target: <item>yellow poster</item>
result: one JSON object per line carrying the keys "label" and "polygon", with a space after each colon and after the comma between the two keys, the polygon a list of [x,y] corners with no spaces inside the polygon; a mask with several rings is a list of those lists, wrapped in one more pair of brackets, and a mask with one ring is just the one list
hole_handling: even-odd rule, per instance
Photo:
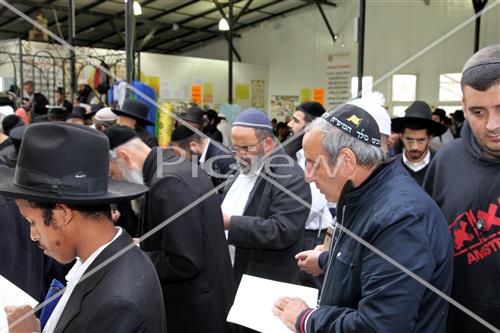
{"label": "yellow poster", "polygon": [[304,103],[312,100],[312,93],[310,88],[302,88],[300,94],[300,103]]}
{"label": "yellow poster", "polygon": [[171,134],[173,130],[174,118],[170,115],[173,111],[173,105],[170,103],[162,103],[158,115],[158,139],[160,147],[165,148],[170,144]]}
{"label": "yellow poster", "polygon": [[250,85],[248,84],[236,84],[236,100],[249,100],[250,98]]}
{"label": "yellow poster", "polygon": [[203,83],[203,103],[213,103],[213,84],[211,83]]}

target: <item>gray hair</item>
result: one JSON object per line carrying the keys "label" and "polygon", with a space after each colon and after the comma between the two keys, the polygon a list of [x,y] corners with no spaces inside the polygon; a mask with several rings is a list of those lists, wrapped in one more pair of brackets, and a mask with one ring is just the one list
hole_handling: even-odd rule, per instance
{"label": "gray hair", "polygon": [[145,145],[139,137],[135,137],[127,141],[111,150],[110,150],[109,154],[110,160],[114,161],[117,160],[118,156],[117,154],[118,150],[122,148],[126,148],[130,150],[140,149],[141,148]]}
{"label": "gray hair", "polygon": [[383,149],[363,142],[348,134],[334,126],[324,119],[322,118],[316,118],[306,127],[305,132],[307,133],[316,128],[320,130],[324,135],[321,141],[323,148],[327,152],[330,163],[335,164],[339,153],[344,148],[350,149],[354,154],[358,163],[363,166],[372,166],[386,158]]}
{"label": "gray hair", "polygon": [[268,137],[274,138],[273,137],[273,133],[271,130],[265,129],[259,129],[255,128],[255,133],[258,140],[262,140]]}
{"label": "gray hair", "polygon": [[461,83],[462,88],[465,86],[469,86],[478,91],[485,91],[492,87],[492,86],[500,84],[500,44],[494,44],[480,50],[470,57],[463,67]]}

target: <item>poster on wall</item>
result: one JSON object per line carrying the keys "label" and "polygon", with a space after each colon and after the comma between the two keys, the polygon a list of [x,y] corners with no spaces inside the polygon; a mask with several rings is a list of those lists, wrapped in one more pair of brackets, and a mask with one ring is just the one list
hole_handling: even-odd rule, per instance
{"label": "poster on wall", "polygon": [[250,98],[250,88],[249,84],[236,84],[236,100],[249,100]]}
{"label": "poster on wall", "polygon": [[202,101],[201,85],[199,84],[192,84],[191,87],[191,97],[193,102],[199,105],[201,105]]}
{"label": "poster on wall", "polygon": [[310,88],[302,88],[300,94],[300,103],[303,103],[308,102],[312,100],[312,93]]}
{"label": "poster on wall", "polygon": [[325,90],[322,88],[317,88],[313,89],[313,101],[316,102],[317,102],[324,106],[325,104],[325,97],[324,99],[325,94]]}
{"label": "poster on wall", "polygon": [[253,80],[251,81],[252,87],[252,104],[251,102],[252,107],[263,109],[265,108],[264,99],[264,84],[265,84],[264,80]]}
{"label": "poster on wall", "polygon": [[203,83],[203,103],[207,104],[208,103],[213,103],[213,84],[211,83]]}
{"label": "poster on wall", "polygon": [[275,118],[279,121],[284,121],[287,116],[292,114],[295,109],[295,107],[299,105],[299,95],[272,95],[271,97],[269,115],[271,119]]}
{"label": "poster on wall", "polygon": [[326,98],[326,105],[324,104],[325,109],[330,109],[340,105],[350,99],[350,87],[352,74],[351,53],[349,52],[342,52],[338,53],[332,53],[327,55],[326,70],[327,83]]}

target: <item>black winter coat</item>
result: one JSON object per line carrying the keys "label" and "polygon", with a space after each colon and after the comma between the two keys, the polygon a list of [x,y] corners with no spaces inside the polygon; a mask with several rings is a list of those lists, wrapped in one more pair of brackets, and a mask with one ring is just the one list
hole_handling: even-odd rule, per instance
{"label": "black winter coat", "polygon": [[[227,332],[226,318],[234,299],[235,287],[228,249],[224,234],[222,213],[218,199],[209,178],[201,168],[188,161],[179,159],[172,151],[155,148],[150,153],[145,162],[143,171],[146,185],[151,188],[146,196],[141,218],[142,235],[166,221],[167,225],[141,243],[141,248],[147,252],[156,267],[163,291],[167,317],[167,329],[169,333],[196,333],[200,332],[215,333]],[[202,197],[204,199],[193,207],[189,206]],[[197,169],[197,177],[192,176],[193,167]]]}

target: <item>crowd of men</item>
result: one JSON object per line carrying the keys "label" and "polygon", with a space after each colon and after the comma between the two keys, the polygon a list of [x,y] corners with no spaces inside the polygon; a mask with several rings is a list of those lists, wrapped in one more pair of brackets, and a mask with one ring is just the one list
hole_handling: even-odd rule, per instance
{"label": "crowd of men", "polygon": [[1,100],[2,129],[0,144],[0,273],[44,305],[41,316],[29,305],[5,307],[11,332],[253,332],[226,320],[243,274],[319,288],[318,306],[310,308],[303,300],[283,295],[269,310],[294,332],[487,332],[500,326],[500,295],[495,283],[500,270],[500,44],[481,49],[465,63],[462,73],[463,111],[455,111],[450,125],[444,112],[418,100],[409,106],[404,117],[390,119],[379,93],[350,101],[328,112],[319,103],[307,102],[295,108],[287,124],[289,136],[278,131],[264,112],[251,108],[239,113],[231,124],[230,137],[217,127],[224,121],[219,113],[194,106],[178,117],[169,148],[161,148],[150,130],[149,105],[137,99],[127,99],[120,108],[104,107],[84,86],[76,104],[64,100],[63,89],[58,89],[57,105],[49,106],[30,81],[24,86],[28,99],[15,111],[11,100]]}

